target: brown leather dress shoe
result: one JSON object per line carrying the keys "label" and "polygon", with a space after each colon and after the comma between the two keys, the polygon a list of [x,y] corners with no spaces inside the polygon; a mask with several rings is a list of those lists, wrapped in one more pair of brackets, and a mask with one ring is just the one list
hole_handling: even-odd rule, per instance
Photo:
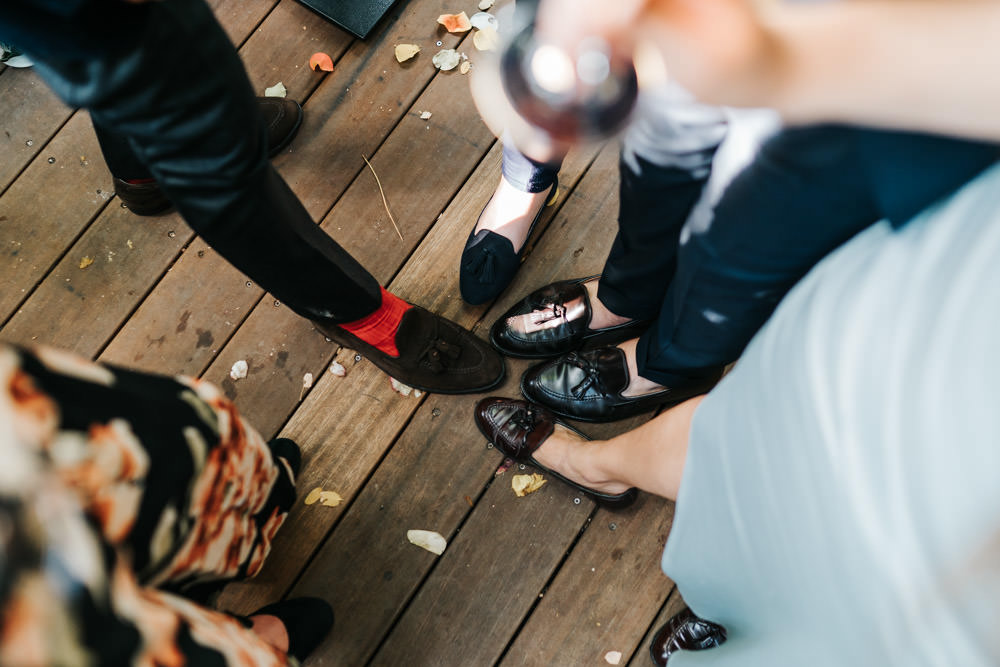
{"label": "brown leather dress shoe", "polygon": [[[303,116],[301,105],[295,100],[271,97],[258,97],[256,101],[267,128],[268,157],[273,157],[291,142],[300,127]],[[130,183],[116,176],[113,180],[115,193],[130,211],[137,215],[146,216],[160,215],[171,209],[173,205],[154,180],[141,183]]]}
{"label": "brown leather dress shoe", "polygon": [[521,381],[521,392],[528,400],[544,406],[558,415],[576,420],[603,423],[622,419],[649,411],[664,405],[672,405],[708,392],[720,379],[723,369],[708,371],[705,375],[691,378],[689,382],[659,391],[634,397],[622,396],[629,384],[629,371],[624,352],[619,347],[603,347],[581,352],[573,352],[553,360],[538,364],[526,370]]}
{"label": "brown leather dress shoe", "polygon": [[314,321],[314,325],[329,338],[360,353],[393,378],[414,388],[433,393],[456,394],[485,392],[501,383],[506,375],[503,358],[485,342],[455,323],[417,306],[412,306],[403,315],[394,340],[400,356],[392,357],[338,326]]}
{"label": "brown leather dress shoe", "polygon": [[549,411],[521,400],[498,397],[490,397],[480,401],[475,408],[475,421],[481,432],[506,456],[516,461],[526,463],[558,479],[597,502],[611,509],[620,509],[632,504],[638,495],[637,488],[631,488],[620,494],[606,494],[581,485],[542,465],[533,458],[533,452],[553,433],[556,423],[585,439],[587,436],[559,420]]}
{"label": "brown leather dress shoe", "polygon": [[592,311],[589,295],[583,284],[597,276],[591,276],[572,280],[556,282],[534,291],[502,315],[490,329],[490,342],[505,355],[522,358],[551,358],[588,346],[616,344],[637,336],[649,325],[647,321],[637,321],[600,329],[589,328]]}
{"label": "brown leather dress shoe", "polygon": [[725,628],[719,625],[699,618],[686,608],[670,619],[657,632],[650,645],[650,654],[654,663],[660,667],[665,667],[671,655],[678,650],[702,650],[716,647],[725,642],[727,634]]}

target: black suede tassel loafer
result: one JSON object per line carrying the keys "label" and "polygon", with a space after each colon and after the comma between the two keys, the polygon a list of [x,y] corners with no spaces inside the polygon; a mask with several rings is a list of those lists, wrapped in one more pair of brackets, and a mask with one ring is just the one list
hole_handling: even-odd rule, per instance
{"label": "black suede tassel loafer", "polygon": [[588,346],[615,344],[638,336],[648,325],[648,321],[636,321],[600,329],[589,328],[592,311],[588,293],[583,284],[597,276],[592,276],[573,280],[556,282],[536,290],[511,308],[494,323],[490,331],[490,342],[506,356],[537,359],[555,357]]}
{"label": "black suede tassel loafer", "polygon": [[602,493],[581,485],[542,465],[533,458],[533,453],[553,432],[557,424],[588,440],[587,436],[559,420],[549,411],[521,400],[495,397],[480,400],[475,409],[475,421],[481,432],[506,456],[516,461],[528,464],[556,478],[609,509],[621,509],[632,504],[638,496],[637,488],[632,488],[618,495]]}
{"label": "black suede tassel loafer", "polygon": [[572,419],[591,422],[608,422],[622,419],[649,411],[663,405],[672,405],[708,392],[720,379],[723,369],[711,371],[702,376],[693,377],[682,385],[635,397],[622,396],[629,384],[629,372],[624,352],[619,347],[602,347],[596,349],[570,353],[556,359],[538,364],[528,369],[522,377],[521,392],[528,400],[542,405],[558,415]]}
{"label": "black suede tassel loafer", "polygon": [[[288,654],[300,662],[304,661],[326,637],[332,629],[334,622],[334,613],[330,604],[320,598],[310,597],[302,597],[288,599],[268,605],[254,612],[249,616],[268,615],[277,617],[284,626],[289,638]],[[247,627],[252,627],[252,619],[245,617],[236,617]]]}
{"label": "black suede tassel loafer", "polygon": [[361,354],[393,378],[411,387],[432,393],[457,394],[485,392],[499,385],[505,377],[505,366],[502,357],[485,342],[453,322],[417,306],[412,306],[404,313],[394,340],[400,356],[394,358],[338,326],[314,321],[316,328],[332,340]]}
{"label": "black suede tassel loafer", "polygon": [[682,650],[689,651],[703,650],[716,647],[725,642],[727,635],[725,628],[717,624],[699,618],[689,609],[685,608],[666,622],[657,632],[650,644],[650,653],[653,663],[660,667],[666,667],[670,657],[674,652]]}
{"label": "black suede tassel loafer", "polygon": [[534,216],[524,242],[516,253],[511,241],[506,237],[491,230],[483,229],[477,233],[474,226],[468,238],[461,257],[459,280],[460,292],[464,301],[472,305],[483,304],[497,297],[512,281],[520,266],[523,253],[528,244],[528,240],[542,216],[551,198],[558,191],[558,181],[551,186],[545,203]]}
{"label": "black suede tassel loafer", "polygon": [[[257,97],[257,104],[267,129],[267,138],[268,156],[273,157],[291,142],[302,123],[303,113],[301,105],[296,101],[291,99],[271,97]],[[154,216],[162,214],[171,209],[173,205],[154,179],[139,183],[132,183],[117,177],[113,179],[115,193],[121,201],[132,213],[142,216]]]}

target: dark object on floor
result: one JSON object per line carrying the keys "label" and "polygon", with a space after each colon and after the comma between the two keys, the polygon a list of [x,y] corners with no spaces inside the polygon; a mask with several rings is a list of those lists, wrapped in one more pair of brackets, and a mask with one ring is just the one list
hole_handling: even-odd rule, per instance
{"label": "dark object on floor", "polygon": [[556,423],[587,440],[586,435],[559,420],[548,410],[521,400],[496,397],[489,397],[478,402],[475,409],[475,421],[480,430],[494,445],[504,455],[516,461],[529,464],[541,471],[553,476],[598,503],[610,509],[621,509],[630,505],[636,500],[638,492],[636,488],[631,488],[620,494],[612,495],[596,491],[581,485],[538,463],[533,457],[533,453],[553,433]]}
{"label": "dark object on floor", "polygon": [[372,29],[398,0],[300,0],[300,2],[359,38],[365,39]]}
{"label": "dark object on floor", "polygon": [[[272,158],[288,145],[297,133],[303,118],[303,109],[297,101],[290,99],[270,97],[257,97],[257,103],[267,128],[268,156]],[[114,189],[117,196],[133,214],[144,216],[156,216],[166,212],[172,208],[173,204],[162,191],[155,180],[150,179],[140,183],[131,183],[119,178],[113,178]]]}
{"label": "dark object on floor", "polygon": [[671,655],[677,650],[702,650],[716,647],[725,642],[727,635],[725,628],[717,624],[698,618],[690,609],[686,608],[666,622],[657,632],[650,645],[650,653],[653,663],[661,667],[665,667]]}
{"label": "dark object on floor", "polygon": [[521,378],[521,391],[526,399],[544,406],[561,417],[591,422],[608,422],[623,419],[667,405],[674,405],[688,399],[708,392],[721,378],[723,368],[706,371],[704,375],[690,377],[685,383],[675,385],[653,393],[630,397],[621,394],[629,387],[630,378],[626,356],[621,348],[608,346],[580,352],[574,352],[529,368]]}

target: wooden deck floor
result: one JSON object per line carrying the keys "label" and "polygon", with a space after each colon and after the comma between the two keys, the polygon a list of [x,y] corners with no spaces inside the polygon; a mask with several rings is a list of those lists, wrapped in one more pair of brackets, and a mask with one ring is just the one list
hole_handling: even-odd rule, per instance
{"label": "wooden deck floor", "polygon": [[[401,396],[374,366],[331,343],[216,255],[174,214],[158,218],[136,218],[116,199],[87,114],[64,107],[30,70],[0,70],[0,248],[0,340],[61,346],[96,359],[160,373],[200,375],[221,385],[267,438],[279,433],[301,443],[305,456],[299,496],[318,486],[344,498],[338,507],[298,504],[279,536],[264,572],[251,582],[228,587],[219,606],[243,612],[287,595],[316,594],[332,602],[339,620],[311,665],[605,665],[605,653],[621,651],[621,665],[648,665],[648,635],[682,603],[658,564],[673,514],[673,504],[645,495],[628,511],[609,513],[555,481],[526,498],[515,498],[509,479],[518,469],[496,474],[503,457],[488,447],[471,420],[476,397]],[[438,31],[438,14],[476,10],[474,0],[407,0],[362,43],[291,0],[215,0],[213,6],[244,60],[258,92],[280,80],[307,111],[301,133],[274,163],[317,221],[393,291],[481,333],[521,294],[551,280],[598,272],[613,237],[617,205],[617,146],[571,155],[561,174],[562,188],[514,286],[496,304],[475,308],[462,304],[457,287],[458,258],[469,229],[498,179],[500,149],[472,106],[465,75],[437,72],[429,62],[439,40],[477,57],[470,40]],[[407,529],[433,529],[449,539],[448,551],[438,557],[407,543]],[[370,156],[403,233],[398,239],[361,155]],[[306,61],[315,50],[328,52],[337,65],[331,74],[311,72]],[[393,59],[393,46],[414,41],[424,50],[403,67]],[[515,395],[524,363],[513,362],[500,394]],[[249,363],[249,377],[233,383],[228,369],[240,358]],[[611,435],[638,422],[588,428],[595,435]],[[334,358],[348,369],[346,378],[325,372]],[[302,390],[306,372],[317,378],[311,389]]]}

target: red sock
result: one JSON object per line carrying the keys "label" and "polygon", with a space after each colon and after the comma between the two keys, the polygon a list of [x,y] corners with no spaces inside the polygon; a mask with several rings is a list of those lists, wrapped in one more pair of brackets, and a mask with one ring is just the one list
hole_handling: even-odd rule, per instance
{"label": "red sock", "polygon": [[399,357],[399,352],[395,342],[395,336],[404,313],[412,306],[405,301],[381,288],[381,306],[371,314],[355,321],[338,325],[381,351],[394,357]]}

